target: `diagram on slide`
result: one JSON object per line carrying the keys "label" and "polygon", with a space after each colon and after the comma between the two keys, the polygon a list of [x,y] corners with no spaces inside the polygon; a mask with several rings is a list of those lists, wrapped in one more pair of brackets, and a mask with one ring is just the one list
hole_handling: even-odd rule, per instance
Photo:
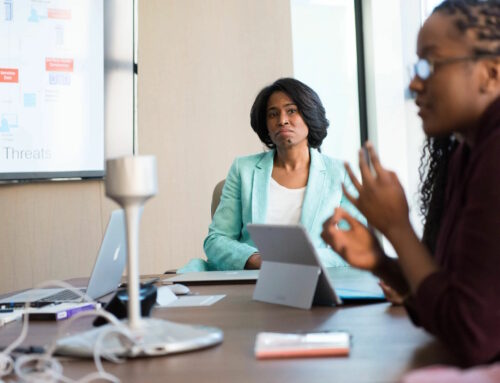
{"label": "diagram on slide", "polygon": [[102,170],[104,162],[104,100],[103,7],[102,0],[0,0],[0,173],[45,172],[69,172],[85,170]]}

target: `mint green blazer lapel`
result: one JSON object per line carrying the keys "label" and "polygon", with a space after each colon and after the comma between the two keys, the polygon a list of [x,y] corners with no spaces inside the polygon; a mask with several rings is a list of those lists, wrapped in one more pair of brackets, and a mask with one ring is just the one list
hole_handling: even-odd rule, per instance
{"label": "mint green blazer lapel", "polygon": [[322,199],[325,188],[326,167],[321,154],[315,149],[310,149],[310,153],[311,159],[307,186],[302,208],[301,224],[305,227],[307,231],[311,232],[313,228],[314,222],[321,204]]}
{"label": "mint green blazer lapel", "polygon": [[272,150],[268,152],[256,163],[253,177],[252,198],[252,223],[265,223],[267,210],[268,197],[269,185],[273,167],[274,153],[276,152]]}

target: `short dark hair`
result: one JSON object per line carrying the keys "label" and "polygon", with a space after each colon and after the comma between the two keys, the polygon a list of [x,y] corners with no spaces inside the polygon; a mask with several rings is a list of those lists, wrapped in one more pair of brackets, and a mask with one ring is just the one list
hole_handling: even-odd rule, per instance
{"label": "short dark hair", "polygon": [[269,148],[274,149],[275,145],[270,138],[267,126],[267,107],[270,96],[274,93],[280,91],[286,93],[294,102],[297,107],[300,114],[308,128],[308,143],[309,147],[320,149],[322,143],[327,134],[327,130],[329,122],[325,115],[325,110],[317,93],[308,86],[298,80],[291,78],[280,78],[272,84],[262,89],[257,96],[251,109],[250,116],[250,120],[252,128],[257,134],[262,142]]}

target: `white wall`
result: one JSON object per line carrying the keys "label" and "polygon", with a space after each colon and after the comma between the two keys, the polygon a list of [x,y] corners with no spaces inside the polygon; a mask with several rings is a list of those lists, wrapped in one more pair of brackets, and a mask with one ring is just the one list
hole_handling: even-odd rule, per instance
{"label": "white wall", "polygon": [[263,0],[242,1],[226,0],[142,0],[139,5],[139,47],[138,120],[139,152],[157,155],[159,174],[159,195],[145,206],[141,241],[142,271],[151,272],[180,267],[191,258],[204,256],[202,244],[210,222],[210,206],[213,186],[225,177],[234,157],[262,151],[262,145],[250,126],[249,112],[255,97],[261,88],[280,77],[292,75],[292,61],[290,7],[288,0],[271,1]]}

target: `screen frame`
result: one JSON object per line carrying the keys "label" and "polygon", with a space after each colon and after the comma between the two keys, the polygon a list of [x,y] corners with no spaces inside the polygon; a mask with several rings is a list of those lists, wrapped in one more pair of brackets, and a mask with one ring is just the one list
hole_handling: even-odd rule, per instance
{"label": "screen frame", "polygon": [[[135,81],[135,68],[137,68],[135,57],[136,31],[136,0],[107,0],[103,3],[104,63],[104,160],[125,155],[132,155],[134,151],[136,90]],[[103,179],[105,175],[105,166],[103,162],[103,169],[96,169],[68,171],[34,172],[0,172],[0,184],[21,182],[42,181],[57,181],[93,179]]]}

